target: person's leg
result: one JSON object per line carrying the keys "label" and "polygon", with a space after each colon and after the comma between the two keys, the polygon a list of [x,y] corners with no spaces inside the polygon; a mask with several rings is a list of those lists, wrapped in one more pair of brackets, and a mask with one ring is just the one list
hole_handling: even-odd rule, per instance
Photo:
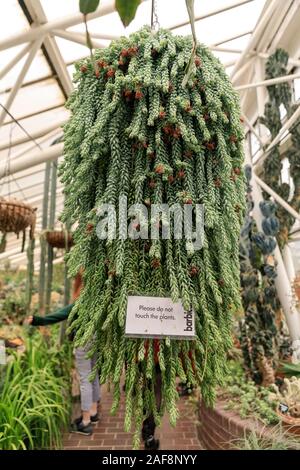
{"label": "person's leg", "polygon": [[[90,413],[92,419],[92,423],[99,419],[98,412],[98,406],[101,396],[99,378],[98,373],[92,383],[92,404],[91,408]],[[93,369],[96,363],[97,359],[97,355],[95,354],[91,359],[91,368]]]}
{"label": "person's leg", "polygon": [[[143,422],[142,433],[142,437],[145,443],[145,449],[150,450],[150,449],[157,450],[159,447],[159,440],[155,439],[155,429],[156,427],[154,417],[155,416],[151,415]],[[156,401],[157,409],[160,410],[162,396],[161,395],[161,374],[159,366],[157,364],[156,369],[156,379],[154,389]]]}
{"label": "person's leg", "polygon": [[92,405],[93,400],[92,385],[89,380],[89,375],[91,372],[91,360],[86,358],[86,348],[76,348],[75,351],[76,364],[80,379],[81,404],[82,418],[82,422],[83,426],[88,426],[90,423],[90,412]]}

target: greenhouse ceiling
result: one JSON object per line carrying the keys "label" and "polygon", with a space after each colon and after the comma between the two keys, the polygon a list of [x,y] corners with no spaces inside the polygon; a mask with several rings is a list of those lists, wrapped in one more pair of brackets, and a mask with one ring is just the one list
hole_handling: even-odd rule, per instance
{"label": "greenhouse ceiling", "polygon": [[[72,78],[75,62],[90,53],[86,45],[85,28],[78,0],[6,0],[2,5],[0,25],[0,104],[6,108],[0,107],[0,196],[11,196],[27,201],[37,208],[37,232],[41,232],[45,160],[61,160],[63,144],[58,141],[62,134],[61,126],[69,117],[64,105],[73,88]],[[300,39],[298,29],[300,18],[300,1],[294,0],[195,0],[196,31],[198,40],[208,45],[224,65],[240,95],[246,133],[250,130],[253,143],[261,147],[263,143],[256,127],[257,116],[262,112],[265,103],[266,89],[263,83],[265,61],[278,46],[286,48],[291,56],[289,64],[291,78],[294,82],[295,93],[300,94]],[[101,0],[99,8],[88,17],[88,26],[94,47],[106,47],[111,40],[131,33],[146,24],[150,24],[152,2],[148,0],[142,1],[133,22],[125,30],[115,10],[113,0]],[[190,34],[190,26],[184,0],[156,0],[155,4],[159,26],[184,35]],[[26,254],[20,252],[20,242],[11,234],[5,253],[0,254],[0,261],[4,262],[8,258],[13,265],[25,264]],[[57,217],[63,205],[62,188],[58,182],[56,204]],[[256,158],[260,160],[264,156],[258,151]]]}

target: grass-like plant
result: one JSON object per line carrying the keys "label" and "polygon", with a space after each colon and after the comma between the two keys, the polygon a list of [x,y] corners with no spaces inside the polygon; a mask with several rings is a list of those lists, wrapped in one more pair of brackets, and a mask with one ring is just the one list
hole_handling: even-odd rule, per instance
{"label": "grass-like plant", "polygon": [[294,376],[298,378],[300,377],[300,364],[286,363],[282,363],[282,370],[287,377],[291,377]]}
{"label": "grass-like plant", "polygon": [[67,372],[67,360],[69,355],[68,351],[54,349],[54,345],[48,344],[39,333],[26,341],[26,354],[12,356],[8,364],[2,372],[0,378],[0,449],[4,450],[39,449],[57,448],[61,447],[62,428],[67,424],[70,412],[68,392],[70,384],[69,374]]}
{"label": "grass-like plant", "polygon": [[246,435],[241,439],[232,441],[233,448],[239,450],[300,450],[300,441],[299,437],[289,434],[287,430],[284,430],[280,424],[273,427],[271,431],[270,429],[266,435],[264,432],[259,433],[259,434],[254,431]]}

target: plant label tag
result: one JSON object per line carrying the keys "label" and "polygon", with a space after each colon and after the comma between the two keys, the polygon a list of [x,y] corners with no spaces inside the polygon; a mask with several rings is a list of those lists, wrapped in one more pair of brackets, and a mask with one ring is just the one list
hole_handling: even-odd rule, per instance
{"label": "plant label tag", "polygon": [[286,404],[280,403],[279,406],[280,411],[284,414],[286,414],[288,412],[289,408]]}
{"label": "plant label tag", "polygon": [[192,309],[186,311],[181,302],[174,303],[171,298],[158,297],[128,296],[127,310],[125,332],[126,337],[157,338],[162,338],[169,337],[175,339],[195,339],[195,315]]}
{"label": "plant label tag", "polygon": [[6,351],[5,344],[4,340],[0,340],[0,365],[5,365],[6,363]]}

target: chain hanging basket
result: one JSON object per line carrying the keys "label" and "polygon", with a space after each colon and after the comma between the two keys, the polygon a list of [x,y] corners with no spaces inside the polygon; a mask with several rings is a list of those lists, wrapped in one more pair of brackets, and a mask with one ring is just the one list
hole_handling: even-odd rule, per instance
{"label": "chain hanging basket", "polygon": [[54,248],[67,249],[73,246],[74,243],[72,234],[66,231],[47,231],[46,234],[46,239],[49,244],[50,245]]}
{"label": "chain hanging basket", "polygon": [[29,226],[30,232],[29,230],[30,239],[34,239],[34,235],[36,220],[36,208],[34,208],[30,205],[19,200],[12,198],[7,198],[0,197],[0,231],[4,234],[11,232],[16,233],[18,237],[21,231],[23,235],[22,252],[24,247],[26,232],[26,230]]}

